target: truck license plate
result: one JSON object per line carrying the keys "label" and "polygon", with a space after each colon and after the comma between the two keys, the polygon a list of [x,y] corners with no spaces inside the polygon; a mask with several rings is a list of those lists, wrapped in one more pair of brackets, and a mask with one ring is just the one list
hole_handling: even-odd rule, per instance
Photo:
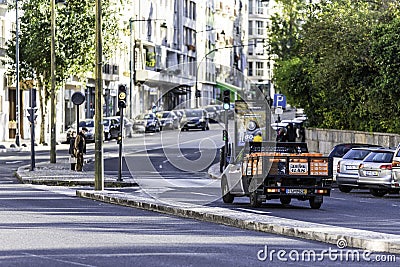
{"label": "truck license plate", "polygon": [[307,175],[308,173],[308,164],[306,163],[289,163],[289,174],[292,175]]}
{"label": "truck license plate", "polygon": [[303,195],[307,194],[307,189],[286,189],[286,193],[289,194]]}

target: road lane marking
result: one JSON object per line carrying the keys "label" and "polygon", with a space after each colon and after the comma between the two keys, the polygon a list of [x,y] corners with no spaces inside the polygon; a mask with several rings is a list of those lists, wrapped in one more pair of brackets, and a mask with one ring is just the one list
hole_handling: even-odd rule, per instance
{"label": "road lane marking", "polygon": [[330,197],[330,199],[341,200],[347,200],[343,198],[332,197]]}
{"label": "road lane marking", "polygon": [[5,162],[5,164],[14,164],[21,163],[24,161],[16,160],[18,161],[13,161]]}
{"label": "road lane marking", "polygon": [[213,196],[213,197],[217,195],[215,195],[202,193],[196,192],[189,192],[189,193],[198,195],[209,196]]}

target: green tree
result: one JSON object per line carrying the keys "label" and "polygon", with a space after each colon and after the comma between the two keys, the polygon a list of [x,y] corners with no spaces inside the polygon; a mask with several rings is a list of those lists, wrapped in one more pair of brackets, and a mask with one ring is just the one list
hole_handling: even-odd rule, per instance
{"label": "green tree", "polygon": [[[276,87],[287,96],[290,102],[305,108],[310,120],[310,124],[314,126],[328,128],[394,132],[400,130],[399,123],[393,123],[392,112],[397,111],[400,104],[396,97],[399,93],[398,80],[396,70],[399,66],[397,45],[399,41],[398,20],[399,1],[392,0],[376,1],[363,1],[340,0],[336,1],[322,1],[318,4],[297,6],[303,9],[295,9],[291,16],[301,21],[291,36],[295,39],[296,47],[286,52],[278,44],[287,40],[287,31],[280,32],[276,29],[282,26],[280,21],[288,15],[276,15],[270,29],[272,53],[278,56],[274,76]],[[288,1],[278,1],[285,4],[290,5]]]}
{"label": "green tree", "polygon": [[[46,104],[50,96],[50,68],[51,64],[50,45],[51,41],[50,0],[19,0],[20,14],[19,48],[20,58],[20,77],[22,82],[30,80],[36,82],[39,94],[39,105],[41,117],[40,138],[40,143],[44,143],[45,129],[45,118],[48,112]],[[67,78],[72,75],[83,79],[88,71],[93,71],[95,54],[94,47],[95,36],[94,25],[95,18],[94,9],[94,2],[89,0],[68,0],[64,8],[56,8],[56,74],[58,86]],[[105,0],[103,5],[104,41],[104,56],[105,60],[110,57],[118,44],[118,31],[117,17],[119,9],[115,1]],[[9,74],[15,74],[15,37],[7,43],[8,47],[7,52],[9,68]],[[15,4],[10,4],[10,9],[15,9]]]}

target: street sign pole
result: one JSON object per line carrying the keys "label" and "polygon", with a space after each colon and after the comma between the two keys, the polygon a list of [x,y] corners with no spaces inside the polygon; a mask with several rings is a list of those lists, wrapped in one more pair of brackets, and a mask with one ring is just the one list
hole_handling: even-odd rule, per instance
{"label": "street sign pole", "polygon": [[119,149],[119,164],[118,173],[118,177],[117,181],[121,182],[123,180],[122,177],[122,140],[123,122],[123,113],[124,109],[122,108],[120,108],[120,127],[118,135]]}
{"label": "street sign pole", "polygon": [[122,145],[124,124],[124,115],[123,117],[124,112],[124,108],[126,108],[126,95],[127,89],[126,85],[122,84],[120,84],[118,88],[118,104],[120,116],[120,127],[118,135],[117,141],[119,145],[119,161],[118,176],[117,181],[120,182],[123,180],[122,177]]}

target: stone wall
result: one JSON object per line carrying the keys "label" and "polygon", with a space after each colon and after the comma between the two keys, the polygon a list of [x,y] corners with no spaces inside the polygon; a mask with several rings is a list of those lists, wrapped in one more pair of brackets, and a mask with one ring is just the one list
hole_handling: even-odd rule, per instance
{"label": "stone wall", "polygon": [[339,130],[326,129],[312,128],[306,128],[306,141],[308,145],[309,151],[324,153],[323,154],[327,155],[336,144],[345,143],[366,143],[380,145],[386,147],[396,147],[400,142],[400,135],[396,134],[380,133],[363,132],[359,131]]}

